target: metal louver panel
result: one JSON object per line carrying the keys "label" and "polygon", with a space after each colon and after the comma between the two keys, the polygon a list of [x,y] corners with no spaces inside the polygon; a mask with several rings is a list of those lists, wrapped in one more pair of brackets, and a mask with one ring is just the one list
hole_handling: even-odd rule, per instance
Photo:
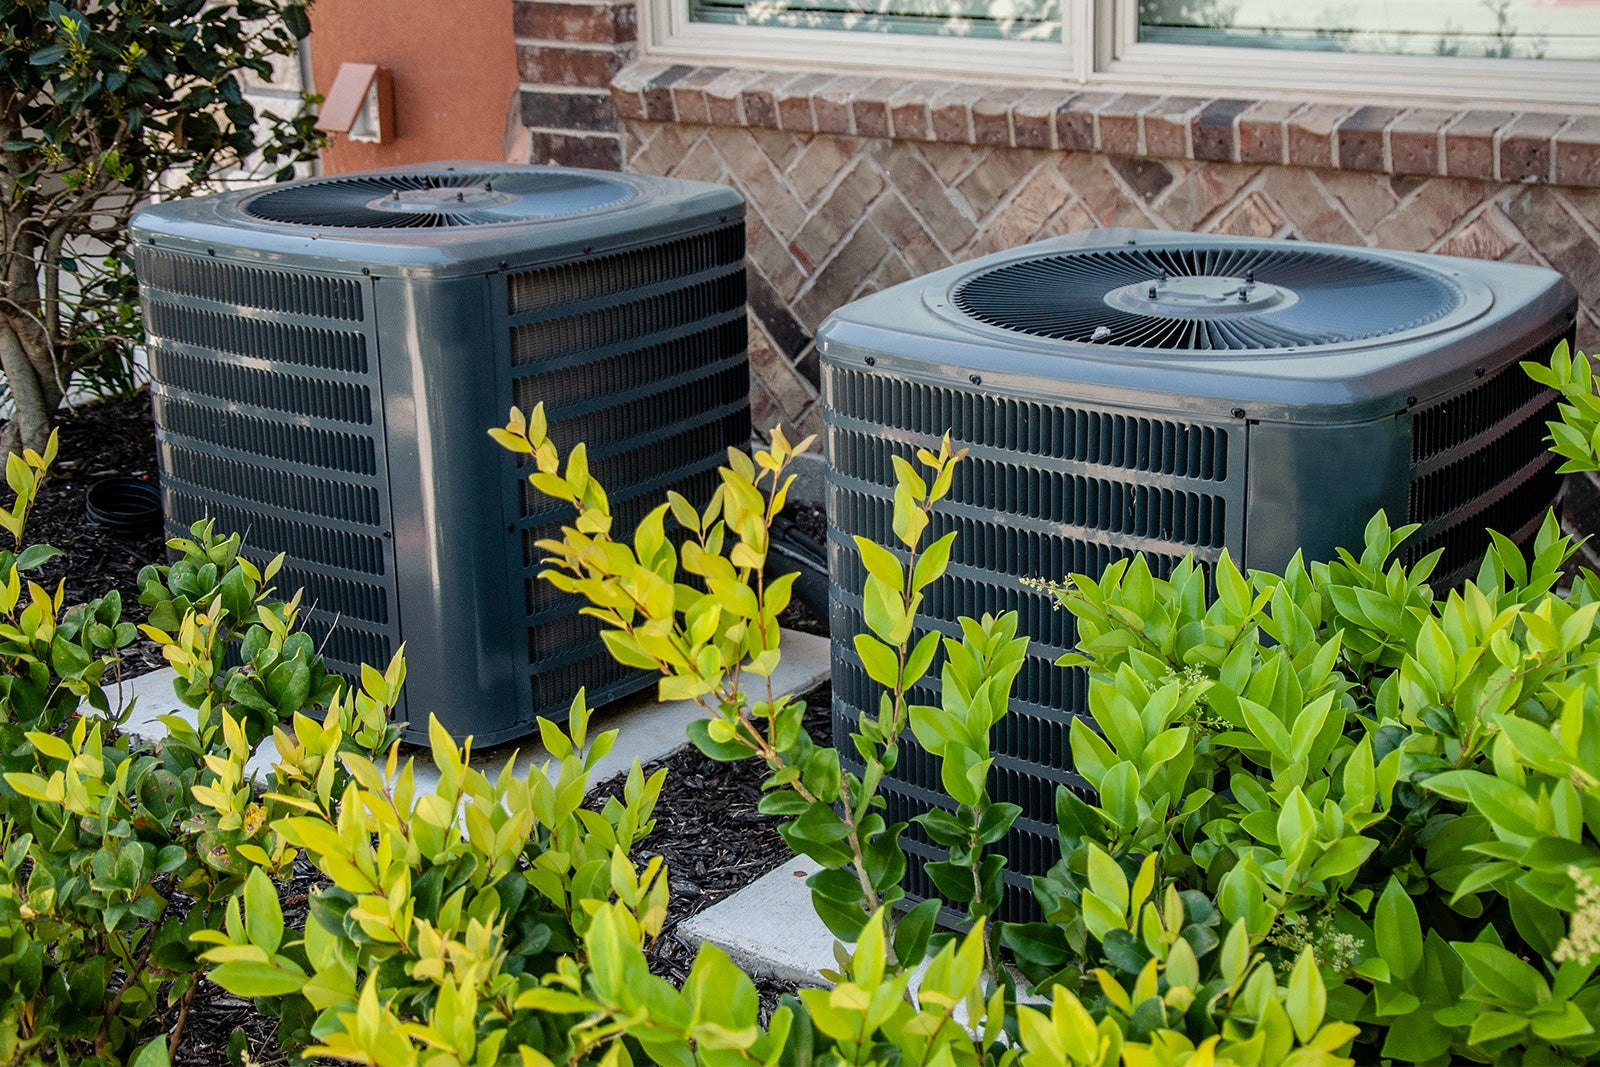
{"label": "metal louver panel", "polygon": [[168,532],[177,534],[202,517],[244,536],[246,553],[260,562],[283,550],[287,561],[275,584],[285,595],[303,588],[303,620],[324,647],[330,669],[353,677],[362,662],[384,664],[397,644],[389,491],[385,467],[378,377],[370,362],[372,317],[359,284],[349,279],[271,270],[175,254],[144,246],[138,250]]}
{"label": "metal louver panel", "polygon": [[[1054,790],[1058,784],[1081,790],[1087,785],[1071,770],[1067,731],[1074,709],[1084,708],[1085,673],[1055,666],[1054,660],[1076,643],[1071,614],[1056,610],[1050,597],[1020,585],[1020,577],[1099,571],[1110,562],[1146,550],[1159,572],[1189,554],[1211,562],[1225,546],[1238,553],[1242,540],[1243,466],[1232,453],[1242,445],[1243,426],[1151,416],[1078,404],[1016,398],[824,364],[825,436],[832,469],[827,493],[833,634],[864,633],[859,593],[866,578],[852,539],[856,534],[892,547],[893,456],[912,459],[918,447],[936,448],[943,431],[971,454],[957,469],[949,495],[932,514],[928,540],[956,530],[949,570],[924,595],[921,626],[958,636],[957,618],[1015,610],[1032,642],[1015,686],[1011,712],[991,737],[996,756],[991,795],[1024,807],[1008,846],[1008,897],[1030,915],[1026,877],[1044,872],[1055,857]],[[836,747],[858,772],[847,736],[864,709],[877,709],[878,689],[855,660],[847,641],[835,639],[833,668]],[[897,821],[940,801],[938,759],[921,750],[908,736],[902,739],[900,762],[882,787]],[[936,678],[913,689],[911,702],[937,703]]]}
{"label": "metal louver panel", "polygon": [[[1444,550],[1432,580],[1440,588],[1452,587],[1475,575],[1490,541],[1488,530],[1501,532],[1526,547],[1547,509],[1557,506],[1562,484],[1558,457],[1546,449],[1547,423],[1557,418],[1558,396],[1526,376],[1516,359],[1464,392],[1420,408],[1412,417],[1412,478],[1408,492],[1407,521],[1422,526],[1402,548],[1402,558],[1412,563],[1438,548]],[[1521,359],[1544,361],[1560,337],[1554,335],[1529,349]],[[1570,329],[1565,338],[1569,344],[1575,339]]]}
{"label": "metal louver panel", "polygon": [[[703,506],[715,489],[728,447],[744,447],[750,432],[742,222],[700,234],[612,255],[510,275],[507,280],[511,397],[524,411],[543,401],[551,438],[564,451],[585,442],[591,473],[606,485],[613,516],[613,536],[629,538],[640,519],[674,490]],[[517,528],[515,570],[522,575],[529,656],[528,702],[532,715],[562,715],[581,685],[592,704],[648,685],[651,676],[619,666],[604,648],[596,620],[576,614],[579,603],[537,576],[544,566],[537,541],[556,536],[570,514],[532,491],[522,477],[514,500]]]}

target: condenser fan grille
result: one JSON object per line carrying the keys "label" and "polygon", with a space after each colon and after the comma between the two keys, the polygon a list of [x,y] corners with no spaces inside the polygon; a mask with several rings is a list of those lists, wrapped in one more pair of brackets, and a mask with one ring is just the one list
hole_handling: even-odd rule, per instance
{"label": "condenser fan grille", "polygon": [[374,229],[463,227],[507,224],[574,215],[621,203],[635,195],[626,184],[586,174],[536,170],[508,172],[441,172],[406,174],[372,174],[310,181],[262,193],[241,205],[248,215],[273,222],[329,228]]}
{"label": "condenser fan grille", "polygon": [[1008,330],[1065,341],[1143,349],[1182,350],[1260,350],[1322,346],[1401,333],[1438,320],[1463,304],[1462,292],[1439,274],[1357,253],[1291,248],[1125,247],[1052,254],[1002,265],[960,284],[952,299],[958,309],[981,322]]}

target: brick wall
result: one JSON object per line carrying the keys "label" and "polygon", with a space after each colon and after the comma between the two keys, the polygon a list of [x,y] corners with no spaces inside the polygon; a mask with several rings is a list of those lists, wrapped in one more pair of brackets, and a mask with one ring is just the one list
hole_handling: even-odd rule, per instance
{"label": "brick wall", "polygon": [[623,164],[622,137],[610,92],[612,77],[635,57],[636,9],[633,3],[608,0],[513,0],[513,16],[521,95],[521,116],[527,134],[515,154],[523,161],[616,170]]}

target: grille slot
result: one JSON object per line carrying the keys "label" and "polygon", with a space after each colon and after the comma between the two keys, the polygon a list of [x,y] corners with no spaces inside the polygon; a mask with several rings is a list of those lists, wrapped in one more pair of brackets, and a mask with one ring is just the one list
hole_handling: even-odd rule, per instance
{"label": "grille slot", "polygon": [[[1420,466],[1433,457],[1443,454],[1502,423],[1531,402],[1548,393],[1545,388],[1532,380],[1514,362],[1466,392],[1416,412],[1413,421],[1413,464]],[[1544,360],[1557,339],[1553,338],[1535,346],[1524,358]]]}
{"label": "grille slot", "polygon": [[165,432],[263,457],[360,475],[376,475],[377,465],[374,441],[370,436],[329,430],[275,420],[237,410],[224,410],[156,390],[153,397],[156,419]]}
{"label": "grille slot", "polygon": [[285,565],[273,583],[285,596],[298,589],[302,591],[302,606],[309,609],[384,626],[389,622],[387,593],[381,585],[337,577],[301,567]]}
{"label": "grille slot", "polygon": [[192,485],[202,485],[238,498],[291,511],[368,526],[379,525],[379,494],[375,488],[311,477],[195,451],[165,441],[158,444],[163,473]]}
{"label": "grille slot", "polygon": [[163,479],[168,531],[180,535],[194,522],[207,517],[214,518],[219,529],[241,533],[247,545],[271,546],[303,561],[363,574],[383,575],[387,572],[382,540],[376,536],[299,522],[206,496]]}
{"label": "grille slot", "polygon": [[559,418],[563,406],[591,407],[598,398],[613,398],[645,388],[658,388],[682,376],[701,374],[721,360],[742,358],[747,342],[747,321],[742,318],[723,322],[668,342],[629,351],[604,359],[517,378],[513,384],[513,402],[524,411],[531,411],[536,403],[543,401],[551,418]]}
{"label": "grille slot", "polygon": [[887,375],[872,375],[841,369],[830,376],[830,403],[851,421],[869,425],[890,425],[937,438],[948,430],[959,441],[1023,454],[1181,477],[1220,481],[1227,479],[1228,434],[1219,428],[1110,413],[945,388]]}
{"label": "grille slot", "polygon": [[663,332],[718,315],[742,312],[745,298],[745,278],[741,271],[662,294],[604,309],[514,327],[512,335],[512,364],[519,366],[575,352],[589,351],[627,342],[637,342]]}
{"label": "grille slot", "polygon": [[155,344],[148,350],[152,373],[158,382],[219,400],[239,402],[265,410],[292,415],[307,415],[360,426],[371,425],[373,418],[370,390],[364,385],[310,378],[180,352]]}
{"label": "grille slot", "polygon": [[740,224],[712,232],[635,251],[597,257],[540,270],[513,274],[508,279],[512,315],[580,300],[587,300],[656,284],[740,262],[744,254],[744,226]]}
{"label": "grille slot", "polygon": [[184,296],[264,310],[359,322],[364,317],[361,285],[352,279],[270,270],[220,261],[213,257],[201,258],[166,254],[142,245],[138,250],[138,274],[142,285]]}
{"label": "grille slot", "polygon": [[365,374],[368,368],[364,334],[348,330],[335,330],[239,316],[152,300],[145,306],[146,324],[152,339],[165,339],[214,352],[225,353],[324,371]]}

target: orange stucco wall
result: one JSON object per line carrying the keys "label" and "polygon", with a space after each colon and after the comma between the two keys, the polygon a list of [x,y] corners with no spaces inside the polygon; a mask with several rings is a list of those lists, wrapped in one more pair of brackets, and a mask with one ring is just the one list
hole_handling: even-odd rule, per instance
{"label": "orange stucco wall", "polygon": [[392,74],[396,136],[390,144],[356,143],[335,135],[323,151],[324,171],[330,173],[440,159],[503,160],[508,110],[514,106],[518,80],[512,24],[512,4],[506,0],[320,0],[311,7],[312,30],[310,49],[316,90],[325,94],[342,62],[364,62],[386,67]]}

